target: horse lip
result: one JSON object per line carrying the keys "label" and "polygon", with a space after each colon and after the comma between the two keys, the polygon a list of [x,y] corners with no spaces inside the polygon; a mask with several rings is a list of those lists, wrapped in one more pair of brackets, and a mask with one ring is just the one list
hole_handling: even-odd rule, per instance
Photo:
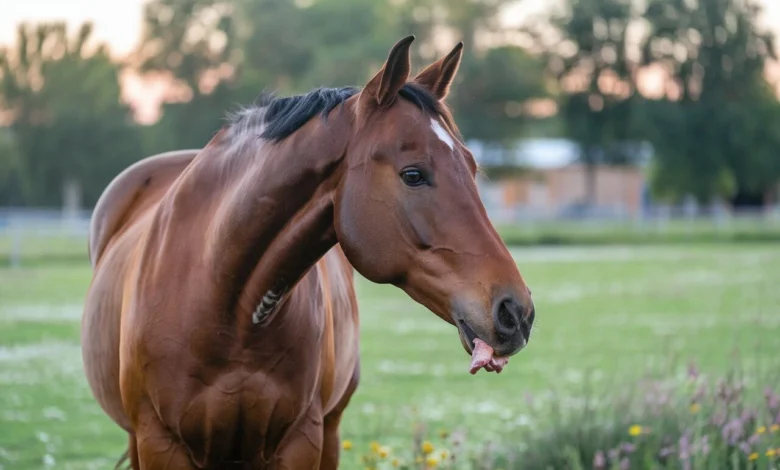
{"label": "horse lip", "polygon": [[470,326],[463,320],[459,318],[458,323],[460,329],[466,337],[467,342],[469,351],[471,353],[473,352],[474,344],[474,340],[478,338],[478,336]]}

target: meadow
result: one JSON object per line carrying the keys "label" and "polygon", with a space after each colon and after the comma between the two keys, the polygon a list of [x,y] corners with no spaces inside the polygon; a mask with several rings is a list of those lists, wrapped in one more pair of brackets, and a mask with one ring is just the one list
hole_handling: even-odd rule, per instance
{"label": "meadow", "polygon": [[[358,277],[358,292],[361,311],[362,381],[342,424],[345,447],[342,468],[364,468],[361,458],[372,446],[391,456],[411,447],[413,438],[425,439],[446,453],[453,434],[466,431],[473,446],[487,443],[519,450],[529,444],[520,436],[549,428],[553,419],[546,410],[555,409],[564,414],[581,406],[585,389],[593,396],[605,396],[649,371],[660,370],[670,376],[685,376],[693,363],[698,373],[715,376],[738,366],[748,379],[779,372],[780,330],[780,246],[769,244],[702,244],[533,247],[513,248],[513,254],[534,295],[538,318],[528,348],[510,361],[503,374],[468,374],[469,359],[458,342],[456,331],[392,287],[375,285]],[[91,277],[87,260],[71,256],[48,264],[40,260],[14,268],[0,268],[0,469],[111,469],[125,446],[125,435],[99,410],[84,380],[79,345],[81,303]],[[756,380],[747,390],[760,395]]]}

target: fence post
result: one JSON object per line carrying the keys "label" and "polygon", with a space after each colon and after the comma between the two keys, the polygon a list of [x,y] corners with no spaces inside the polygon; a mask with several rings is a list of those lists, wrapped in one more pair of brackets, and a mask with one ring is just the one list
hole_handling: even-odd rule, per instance
{"label": "fence post", "polygon": [[21,266],[22,248],[22,231],[14,227],[11,227],[10,232],[11,237],[10,258],[10,264],[12,268],[17,268]]}

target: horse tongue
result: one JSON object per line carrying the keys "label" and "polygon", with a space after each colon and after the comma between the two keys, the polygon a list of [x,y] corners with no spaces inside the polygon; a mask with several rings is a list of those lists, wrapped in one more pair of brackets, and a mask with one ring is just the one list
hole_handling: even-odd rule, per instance
{"label": "horse tongue", "polygon": [[500,373],[509,360],[505,357],[494,357],[494,350],[486,343],[477,337],[474,341],[474,347],[472,353],[472,361],[470,367],[470,372],[473,376],[475,374],[484,367],[488,372],[493,371]]}

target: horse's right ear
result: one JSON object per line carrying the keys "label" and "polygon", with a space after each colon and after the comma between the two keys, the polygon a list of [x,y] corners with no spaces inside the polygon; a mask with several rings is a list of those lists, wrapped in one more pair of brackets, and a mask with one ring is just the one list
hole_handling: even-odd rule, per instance
{"label": "horse's right ear", "polygon": [[397,42],[390,51],[386,62],[377,74],[372,78],[361,92],[360,103],[365,107],[385,107],[392,104],[399,90],[407,81],[411,70],[409,49],[416,36],[410,35]]}

